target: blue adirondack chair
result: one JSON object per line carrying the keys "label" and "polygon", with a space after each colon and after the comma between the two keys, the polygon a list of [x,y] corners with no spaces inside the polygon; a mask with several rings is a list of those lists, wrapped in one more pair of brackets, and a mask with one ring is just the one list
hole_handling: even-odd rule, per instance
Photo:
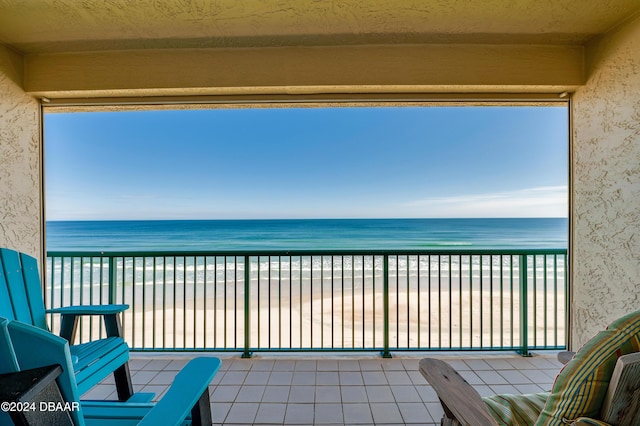
{"label": "blue adirondack chair", "polygon": [[[48,310],[45,310],[43,295],[36,259],[28,255],[2,247],[0,251],[0,316],[25,323],[49,332],[45,317],[46,313],[61,313],[61,324],[60,335],[68,341],[78,390],[81,395],[113,372],[119,401],[126,401],[134,394],[128,365],[129,349],[122,336],[120,313],[127,309],[129,305],[103,305],[71,306]],[[73,346],[78,320],[81,315],[98,315],[103,317],[107,336],[108,337]]]}
{"label": "blue adirondack chair", "polygon": [[139,402],[136,393],[127,401],[80,401],[68,343],[65,339],[33,326],[0,317],[0,373],[5,373],[32,369],[53,365],[61,365],[62,373],[56,380],[64,400],[69,403],[78,402],[80,408],[69,412],[75,425],[80,426],[87,425],[110,426],[139,425],[147,426],[168,425],[211,425],[211,416],[208,386],[222,364],[220,359],[213,357],[203,357],[192,359],[176,376],[172,384],[160,401],[156,403],[148,402]]}

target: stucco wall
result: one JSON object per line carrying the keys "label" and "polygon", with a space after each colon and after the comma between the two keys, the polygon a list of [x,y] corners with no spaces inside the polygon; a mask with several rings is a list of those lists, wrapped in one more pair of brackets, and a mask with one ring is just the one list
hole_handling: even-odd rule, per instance
{"label": "stucco wall", "polygon": [[573,188],[573,212],[574,218],[573,259],[572,348],[576,348],[614,319],[625,313],[640,309],[640,17],[587,46],[586,54],[587,84],[574,95]]}
{"label": "stucco wall", "polygon": [[22,57],[0,45],[0,247],[8,247],[23,251],[39,258],[41,254],[41,239],[42,235],[40,178],[41,174],[40,159],[40,118],[38,102],[32,97],[25,94],[21,87]]}

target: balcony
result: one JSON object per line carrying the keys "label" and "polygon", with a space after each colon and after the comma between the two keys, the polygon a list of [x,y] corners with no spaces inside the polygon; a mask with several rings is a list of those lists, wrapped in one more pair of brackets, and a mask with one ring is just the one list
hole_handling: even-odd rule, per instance
{"label": "balcony", "polygon": [[[130,305],[123,318],[124,335],[133,351],[131,364],[135,391],[155,392],[160,397],[182,365],[191,357],[205,353],[223,358],[223,366],[210,387],[214,423],[224,424],[439,424],[442,413],[437,397],[416,368],[419,359],[425,356],[441,357],[451,362],[482,396],[498,393],[531,393],[549,390],[561,365],[555,360],[556,351],[566,347],[567,253],[565,249],[538,250],[495,250],[220,252],[49,252],[46,269],[47,296],[50,307],[72,304],[125,303]],[[115,387],[108,380],[85,394],[84,399],[114,399]],[[77,331],[81,340],[104,333],[97,321],[86,320]],[[58,318],[51,316],[52,329],[56,330]]]}

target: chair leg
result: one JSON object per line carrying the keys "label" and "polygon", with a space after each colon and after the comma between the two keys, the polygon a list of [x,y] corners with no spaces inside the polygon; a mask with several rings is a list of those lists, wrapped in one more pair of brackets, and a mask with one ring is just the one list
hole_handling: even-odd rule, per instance
{"label": "chair leg", "polygon": [[[129,367],[127,362],[113,372],[119,401],[126,401],[134,394]],[[123,337],[122,327],[119,314],[110,314],[103,316],[104,323],[108,338],[109,337]]]}
{"label": "chair leg", "polygon": [[192,426],[211,426],[212,424],[211,408],[210,404],[209,391],[208,387],[207,387],[196,404],[192,409],[191,413],[192,421]]}
{"label": "chair leg", "polygon": [[127,401],[134,394],[130,372],[128,362],[127,362],[113,372],[114,376],[117,393],[119,401]]}
{"label": "chair leg", "polygon": [[78,315],[68,315],[62,315],[61,320],[60,332],[60,336],[66,339],[69,343],[71,346],[75,340],[76,333],[78,325]]}
{"label": "chair leg", "polygon": [[440,400],[444,412],[443,416],[441,420],[441,426],[460,426],[460,422],[456,419],[454,415],[446,405],[441,401]]}

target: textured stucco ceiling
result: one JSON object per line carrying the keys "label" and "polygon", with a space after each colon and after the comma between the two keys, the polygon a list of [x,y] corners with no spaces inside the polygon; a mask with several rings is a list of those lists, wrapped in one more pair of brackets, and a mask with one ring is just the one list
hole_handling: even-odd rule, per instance
{"label": "textured stucco ceiling", "polygon": [[0,41],[22,53],[35,53],[156,48],[176,48],[333,45],[344,44],[459,43],[582,44],[640,12],[640,0],[339,0],[29,0],[0,0]]}

